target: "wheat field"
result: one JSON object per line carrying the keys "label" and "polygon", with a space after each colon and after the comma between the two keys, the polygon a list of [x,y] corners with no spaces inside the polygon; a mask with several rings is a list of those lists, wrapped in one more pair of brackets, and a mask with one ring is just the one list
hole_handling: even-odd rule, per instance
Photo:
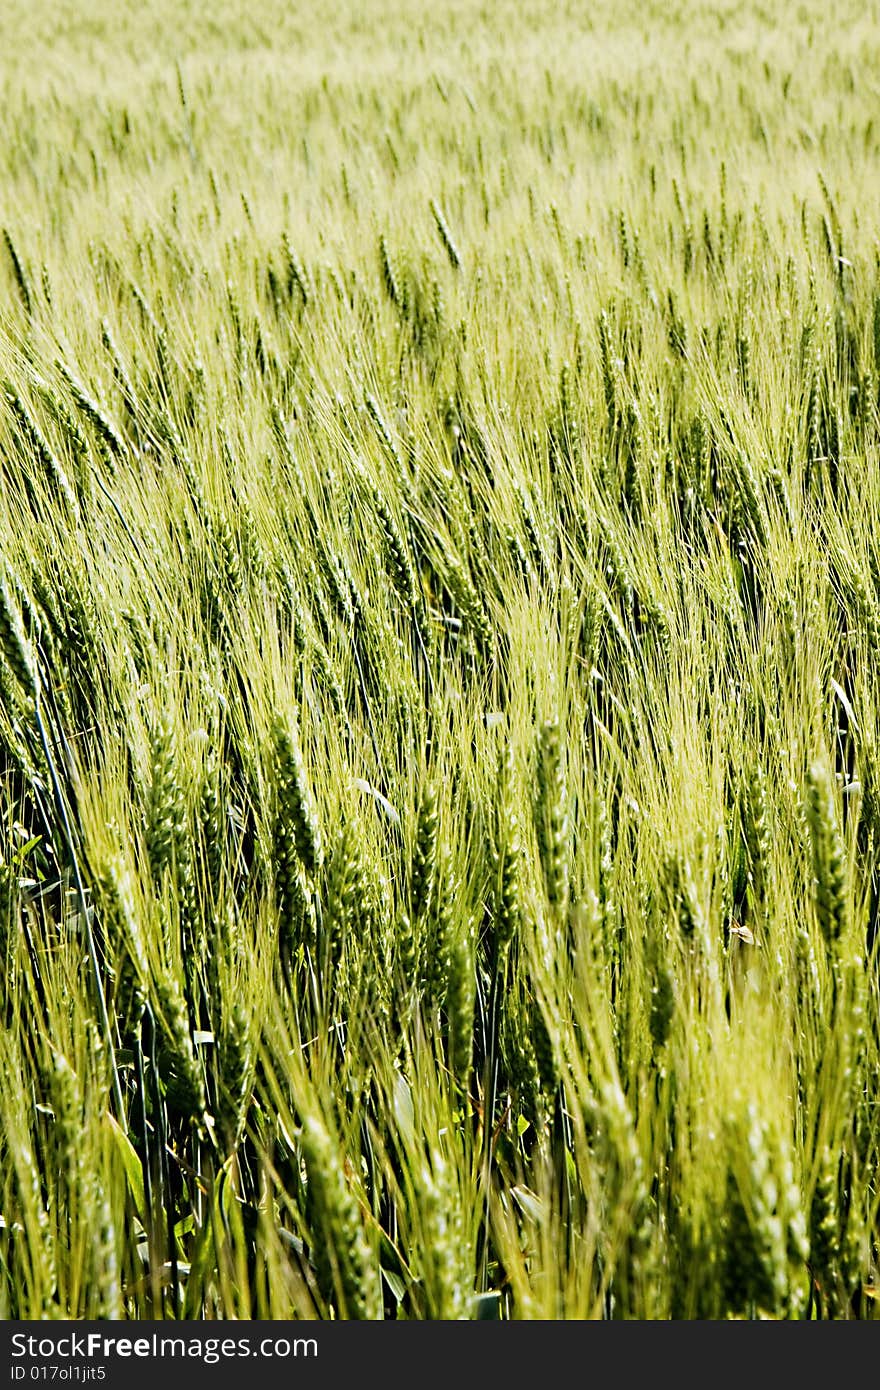
{"label": "wheat field", "polygon": [[4,1319],[833,1319],[875,1317],[880,1253],[880,182],[880,15],[876,4],[735,0],[396,4],[169,3],[4,3],[0,127],[0,1311]]}

